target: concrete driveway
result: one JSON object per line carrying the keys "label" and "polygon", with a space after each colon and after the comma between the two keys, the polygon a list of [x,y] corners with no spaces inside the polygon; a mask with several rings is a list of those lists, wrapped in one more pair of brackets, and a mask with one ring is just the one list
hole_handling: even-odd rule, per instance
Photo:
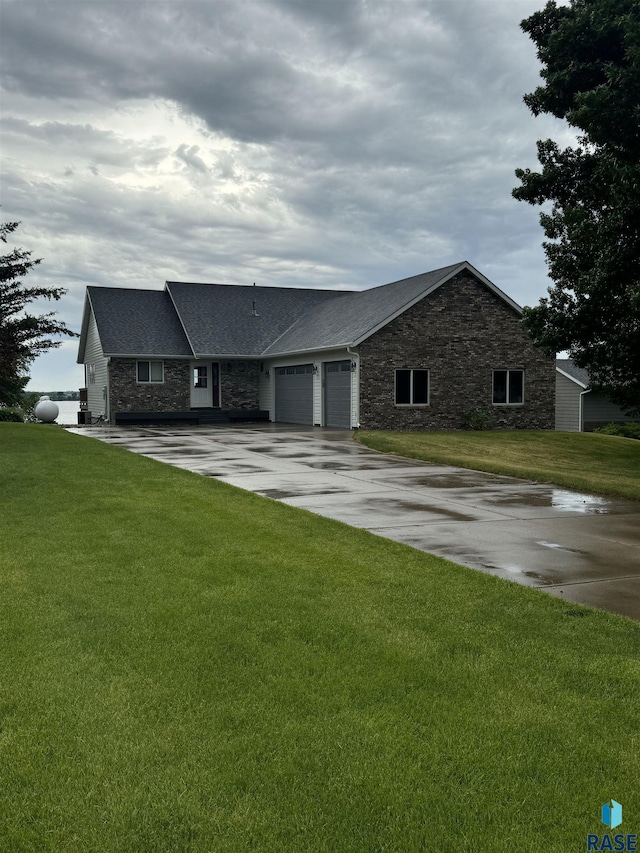
{"label": "concrete driveway", "polygon": [[276,425],[240,427],[140,428],[98,428],[71,430],[308,510],[480,570],[547,591],[566,600],[592,605],[640,620],[640,503],[597,497],[547,485],[441,465],[422,463],[378,453],[355,443],[349,431]]}

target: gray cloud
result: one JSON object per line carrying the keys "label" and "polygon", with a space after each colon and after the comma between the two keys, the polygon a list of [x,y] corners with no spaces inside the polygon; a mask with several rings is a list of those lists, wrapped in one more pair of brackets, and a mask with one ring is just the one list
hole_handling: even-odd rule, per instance
{"label": "gray cloud", "polygon": [[510,199],[515,167],[535,165],[535,139],[568,134],[559,122],[530,118],[521,97],[538,84],[538,68],[533,49],[517,23],[542,5],[538,0],[258,0],[93,2],[4,0],[0,52],[3,88],[3,214],[23,220],[20,241],[46,259],[37,272],[71,289],[62,309],[68,322],[77,325],[85,283],[156,287],[166,278],[310,286],[372,286],[467,257],[521,303],[536,301],[547,287],[536,211]]}
{"label": "gray cloud", "polygon": [[[482,115],[482,105],[514,75],[512,44],[519,36],[504,27],[503,3],[454,2],[434,3],[408,0],[369,4],[344,1],[324,3],[273,2],[156,2],[79,4],[63,0],[53,3],[10,3],[4,29],[3,74],[6,86],[38,98],[119,100],[165,97],[206,122],[209,128],[245,142],[270,142],[283,139],[314,141],[333,147],[337,153],[383,157],[393,149],[400,156],[415,157],[415,146],[408,143],[407,122],[418,132],[438,124],[445,137],[454,133],[459,116]],[[516,100],[509,112],[521,106]]]}
{"label": "gray cloud", "polygon": [[183,143],[175,150],[175,155],[189,167],[193,168],[200,172],[207,173],[208,169],[202,158],[198,156],[198,152],[200,149],[198,145],[189,146]]}

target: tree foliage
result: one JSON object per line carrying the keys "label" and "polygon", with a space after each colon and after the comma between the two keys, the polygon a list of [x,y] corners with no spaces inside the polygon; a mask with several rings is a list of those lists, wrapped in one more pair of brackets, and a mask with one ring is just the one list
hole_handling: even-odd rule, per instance
{"label": "tree foliage", "polygon": [[[28,378],[27,369],[37,355],[60,345],[61,341],[50,337],[62,335],[76,336],[64,323],[56,320],[54,312],[37,315],[28,314],[25,307],[37,299],[60,300],[65,293],[65,289],[39,285],[25,286],[20,280],[40,263],[42,259],[31,259],[31,253],[15,247],[11,252],[0,257],[0,405],[8,406],[20,404]],[[20,222],[0,223],[0,240],[6,244],[9,236],[16,230]]]}
{"label": "tree foliage", "polygon": [[565,120],[578,131],[578,145],[563,149],[550,139],[537,143],[541,171],[516,170],[521,186],[512,191],[515,198],[536,205],[552,204],[539,216],[547,240],[543,243],[553,284],[537,306],[525,309],[524,322],[535,340],[549,352],[568,350],[578,366],[588,369],[593,384],[600,387],[628,411],[640,411],[640,17],[636,0],[570,0],[569,6],[559,6],[553,1],[520,24],[536,45],[544,84],[523,99],[534,115],[548,113]]}

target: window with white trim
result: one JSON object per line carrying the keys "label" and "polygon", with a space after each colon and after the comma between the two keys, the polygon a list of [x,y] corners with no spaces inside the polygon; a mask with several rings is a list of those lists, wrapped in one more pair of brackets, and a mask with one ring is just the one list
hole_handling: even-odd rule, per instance
{"label": "window with white trim", "polygon": [[429,404],[429,370],[423,369],[397,369],[395,372],[395,404],[398,406],[420,406]]}
{"label": "window with white trim", "polygon": [[524,370],[520,369],[515,370],[507,369],[493,371],[493,404],[498,405],[522,405],[524,401]]}
{"label": "window with white trim", "polygon": [[141,360],[137,362],[137,382],[142,383],[163,383],[164,380],[163,361],[159,360]]}
{"label": "window with white trim", "polygon": [[95,364],[92,363],[87,365],[87,384],[95,384]]}

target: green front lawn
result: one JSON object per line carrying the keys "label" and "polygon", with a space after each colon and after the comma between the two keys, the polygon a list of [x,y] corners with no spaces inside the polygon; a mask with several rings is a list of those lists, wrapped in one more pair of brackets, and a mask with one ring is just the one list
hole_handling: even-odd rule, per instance
{"label": "green front lawn", "polygon": [[432,462],[459,466],[476,470],[547,482],[577,490],[640,500],[640,441],[590,433],[578,433],[522,430],[514,431],[384,432],[359,431],[356,436],[357,440],[374,449]]}
{"label": "green front lawn", "polygon": [[586,834],[600,832],[599,807],[612,796],[625,806],[625,830],[640,829],[637,793],[640,773],[640,625],[616,616],[573,605],[203,477],[44,425],[0,424],[0,850],[33,853],[211,851],[346,851],[566,851],[586,849]]}

